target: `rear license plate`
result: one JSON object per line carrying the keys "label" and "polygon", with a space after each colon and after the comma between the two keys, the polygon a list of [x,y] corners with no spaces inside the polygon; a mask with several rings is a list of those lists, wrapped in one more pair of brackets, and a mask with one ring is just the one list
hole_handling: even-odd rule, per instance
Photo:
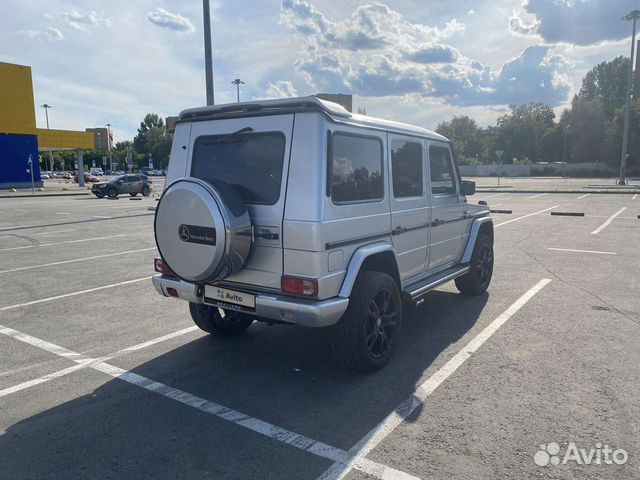
{"label": "rear license plate", "polygon": [[255,309],[255,295],[247,293],[229,289],[214,285],[205,285],[204,290],[204,299],[205,303],[216,305],[222,308],[228,307],[238,309]]}

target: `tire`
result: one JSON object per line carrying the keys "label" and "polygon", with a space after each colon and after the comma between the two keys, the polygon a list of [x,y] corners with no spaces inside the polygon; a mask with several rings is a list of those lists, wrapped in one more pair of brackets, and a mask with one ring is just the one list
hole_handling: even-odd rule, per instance
{"label": "tire", "polygon": [[104,194],[98,193],[96,193],[95,196],[100,199],[104,197]]}
{"label": "tire", "polygon": [[479,295],[485,293],[489,286],[492,276],[494,260],[493,247],[493,243],[490,237],[485,234],[480,234],[477,238],[476,242],[470,263],[470,269],[468,273],[455,279],[456,286],[461,293],[471,295]]}
{"label": "tire", "polygon": [[332,327],[332,349],[337,360],[345,366],[356,370],[372,372],[381,369],[388,361],[398,340],[402,319],[402,304],[399,289],[392,277],[384,273],[369,271],[361,271],[352,292],[346,312],[337,324]]}
{"label": "tire", "polygon": [[194,323],[202,330],[210,334],[221,337],[234,336],[242,334],[246,331],[253,322],[253,317],[247,314],[231,310],[225,310],[212,306],[189,302],[189,310]]}
{"label": "tire", "polygon": [[149,187],[148,186],[144,186],[142,190],[142,195],[146,197],[150,195],[151,191]]}
{"label": "tire", "polygon": [[130,193],[130,196],[133,197],[137,196],[137,192],[135,193]]}
{"label": "tire", "polygon": [[113,198],[117,198],[119,193],[117,189],[118,188],[113,187],[109,189],[109,190],[107,193],[108,197]]}

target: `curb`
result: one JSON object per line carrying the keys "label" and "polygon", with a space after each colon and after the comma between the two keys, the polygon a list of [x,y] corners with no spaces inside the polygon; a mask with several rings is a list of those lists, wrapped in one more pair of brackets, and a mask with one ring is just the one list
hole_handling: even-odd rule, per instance
{"label": "curb", "polygon": [[86,192],[80,193],[53,193],[31,194],[7,195],[0,195],[0,198],[21,198],[48,197],[74,196],[86,195],[90,195],[90,193]]}
{"label": "curb", "polygon": [[540,193],[557,194],[584,194],[588,193],[601,194],[635,194],[640,193],[640,189],[620,191],[602,190],[596,190],[592,189],[588,190],[520,190],[510,190],[506,191],[503,189],[483,189],[476,189],[476,193],[529,193],[536,194]]}

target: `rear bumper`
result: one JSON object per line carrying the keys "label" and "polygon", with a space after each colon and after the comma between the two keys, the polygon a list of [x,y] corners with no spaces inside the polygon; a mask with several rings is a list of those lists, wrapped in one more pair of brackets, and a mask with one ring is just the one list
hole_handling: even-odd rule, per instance
{"label": "rear bumper", "polygon": [[[311,327],[323,327],[332,325],[338,322],[347,308],[349,300],[345,298],[336,297],[326,300],[318,301],[299,299],[271,294],[257,294],[256,299],[255,315],[258,317]],[[178,298],[195,303],[203,303],[201,286],[163,275],[154,275],[151,280],[158,293],[164,296]],[[178,296],[170,295],[168,289],[174,289]]]}

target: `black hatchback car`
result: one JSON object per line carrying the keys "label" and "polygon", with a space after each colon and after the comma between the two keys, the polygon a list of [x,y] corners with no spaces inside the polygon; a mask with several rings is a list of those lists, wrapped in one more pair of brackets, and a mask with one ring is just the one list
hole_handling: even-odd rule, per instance
{"label": "black hatchback car", "polygon": [[148,179],[145,175],[127,174],[114,177],[106,182],[93,184],[91,191],[100,199],[106,196],[114,198],[121,194],[128,194],[133,197],[140,193],[144,196],[149,196],[151,192],[151,186]]}

